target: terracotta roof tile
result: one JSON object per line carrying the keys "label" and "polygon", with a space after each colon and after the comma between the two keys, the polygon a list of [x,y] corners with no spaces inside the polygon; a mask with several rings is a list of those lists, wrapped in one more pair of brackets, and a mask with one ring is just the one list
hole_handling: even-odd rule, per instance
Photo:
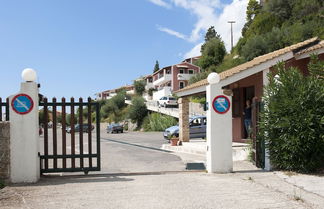
{"label": "terracotta roof tile", "polygon": [[317,44],[313,46],[306,49],[302,50],[301,51],[296,54],[299,55],[310,52],[314,51],[321,48],[324,48],[324,40],[321,41]]}
{"label": "terracotta roof tile", "polygon": [[[284,54],[288,52],[290,52],[307,45],[312,43],[316,41],[319,41],[317,37],[313,37],[315,38],[312,38],[296,44],[280,49],[264,55],[259,56],[250,61],[237,66],[223,72],[219,73],[220,77],[221,80],[225,79],[233,75],[253,67],[260,64]],[[204,79],[175,92],[176,93],[177,93],[192,89],[199,87],[208,85],[208,83],[207,79]],[[304,50],[314,50],[324,46],[324,44],[323,41],[319,42],[321,43],[306,49]]]}

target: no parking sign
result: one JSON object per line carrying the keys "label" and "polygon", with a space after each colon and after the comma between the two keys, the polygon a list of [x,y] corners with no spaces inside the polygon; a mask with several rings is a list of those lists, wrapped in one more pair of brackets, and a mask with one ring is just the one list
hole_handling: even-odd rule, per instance
{"label": "no parking sign", "polygon": [[18,114],[25,115],[23,114],[27,114],[32,111],[34,104],[33,100],[32,99],[29,95],[25,94],[18,94],[12,99],[11,106],[14,111]]}
{"label": "no parking sign", "polygon": [[213,101],[212,105],[215,112],[221,114],[225,114],[230,108],[230,103],[229,99],[226,96],[222,95],[218,95],[220,96],[216,96]]}

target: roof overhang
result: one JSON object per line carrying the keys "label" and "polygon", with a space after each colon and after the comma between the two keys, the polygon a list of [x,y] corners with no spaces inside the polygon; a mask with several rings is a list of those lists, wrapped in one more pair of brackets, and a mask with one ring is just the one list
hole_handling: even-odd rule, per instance
{"label": "roof overhang", "polygon": [[[272,59],[264,62],[258,65],[256,65],[247,69],[232,75],[223,79],[219,82],[219,85],[223,87],[236,82],[240,80],[255,74],[264,70],[268,69],[273,66],[282,61],[286,61],[293,58],[294,56],[293,52],[289,52]],[[206,91],[206,87],[208,84],[207,82],[205,85],[190,89],[178,92],[176,92],[177,96],[181,97],[190,96],[192,95],[201,93]]]}

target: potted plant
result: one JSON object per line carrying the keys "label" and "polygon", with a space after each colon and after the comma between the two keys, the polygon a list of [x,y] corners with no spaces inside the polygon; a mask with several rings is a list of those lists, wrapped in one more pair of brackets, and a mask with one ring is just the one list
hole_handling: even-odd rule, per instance
{"label": "potted plant", "polygon": [[170,137],[169,135],[169,140],[171,144],[171,146],[177,146],[179,142],[179,137],[175,136],[176,135],[171,135]]}

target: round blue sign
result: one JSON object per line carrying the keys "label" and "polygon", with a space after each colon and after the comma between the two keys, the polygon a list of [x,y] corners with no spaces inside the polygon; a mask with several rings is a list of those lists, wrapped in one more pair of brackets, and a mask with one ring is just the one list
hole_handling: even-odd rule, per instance
{"label": "round blue sign", "polygon": [[14,111],[19,114],[26,114],[30,112],[33,108],[34,104],[32,99],[29,95],[23,94],[17,94],[13,99],[11,103],[11,105]]}
{"label": "round blue sign", "polygon": [[215,97],[212,104],[213,106],[214,111],[220,114],[224,114],[225,113],[229,110],[230,106],[230,102],[228,98],[226,96],[220,95],[216,97]]}

